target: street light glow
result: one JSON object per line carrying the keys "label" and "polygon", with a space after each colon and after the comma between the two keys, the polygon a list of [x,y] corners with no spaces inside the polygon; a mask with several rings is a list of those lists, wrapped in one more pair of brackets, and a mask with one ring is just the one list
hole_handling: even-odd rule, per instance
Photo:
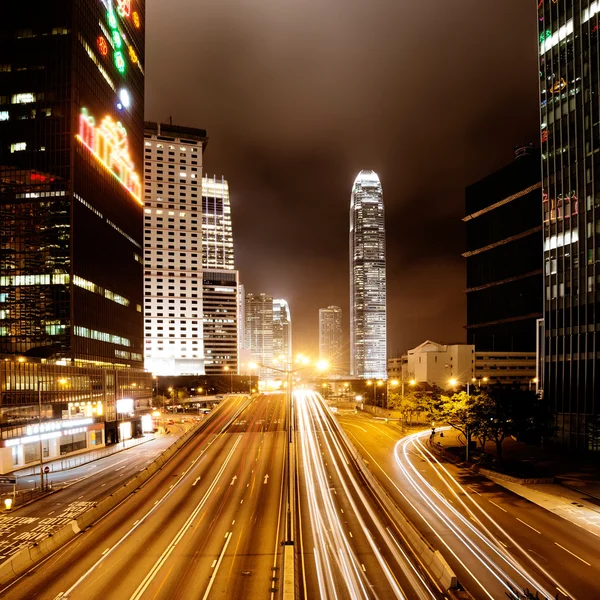
{"label": "street light glow", "polygon": [[392,380],[390,383],[390,385],[394,387],[398,386],[400,382],[397,380]]}
{"label": "street light glow", "polygon": [[452,378],[449,380],[449,384],[452,386],[456,386],[457,382],[458,381],[454,378]]}
{"label": "street light glow", "polygon": [[409,385],[413,386],[416,385],[416,381],[415,379],[411,379],[409,382]]}
{"label": "street light glow", "polygon": [[316,365],[318,370],[324,371],[324,370],[328,369],[329,365],[328,361],[324,360],[319,360]]}

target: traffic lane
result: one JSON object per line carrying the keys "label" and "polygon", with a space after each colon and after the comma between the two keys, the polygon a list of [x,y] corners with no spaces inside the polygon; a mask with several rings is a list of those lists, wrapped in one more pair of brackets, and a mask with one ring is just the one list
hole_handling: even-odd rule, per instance
{"label": "traffic lane", "polygon": [[[416,527],[431,546],[439,550],[456,574],[460,582],[477,597],[494,598],[503,598],[506,590],[494,571],[482,564],[473,547],[473,541],[470,535],[468,545],[444,520],[447,515],[442,511],[443,518],[420,498],[416,498],[409,483],[404,481],[395,463],[393,446],[385,446],[381,435],[377,438],[374,430],[386,426],[379,423],[375,425],[363,422],[361,426],[367,433],[347,427],[346,431],[357,448],[369,465],[375,475],[411,523]],[[516,578],[519,585],[524,583]]]}
{"label": "traffic lane", "polygon": [[[147,451],[140,446],[124,452],[133,452],[133,461],[121,453],[102,459],[108,463],[87,466],[78,469],[86,475],[79,476],[69,487],[51,494],[0,518],[0,560],[6,559],[23,547],[34,543],[78,516],[97,502],[112,493],[156,458],[156,455],[144,456]],[[213,435],[239,406],[239,401],[225,406],[223,413],[207,423],[207,430],[199,434],[201,442]]]}
{"label": "traffic lane", "polygon": [[[240,443],[244,432],[234,433],[225,433],[216,440],[210,449],[197,459],[197,464],[190,465],[191,470],[186,474],[185,479],[176,482],[177,488],[154,512],[151,518],[139,523],[118,542],[75,589],[66,592],[71,598],[105,598],[116,586],[125,597],[137,597],[146,593],[154,595],[160,590],[167,589],[169,583],[181,581],[187,573],[170,578],[172,559],[183,557],[181,564],[186,571],[190,535],[196,523],[201,523],[204,517],[211,514],[221,515],[225,505],[215,500],[225,493],[229,494],[236,483],[236,463],[240,458]],[[259,407],[255,401],[242,413],[247,423],[254,423]],[[138,548],[144,548],[144,553],[139,557]],[[190,485],[195,489],[189,494]]]}
{"label": "traffic lane", "polygon": [[196,523],[190,523],[191,531],[180,538],[176,546],[165,549],[131,598],[137,598],[144,594],[151,597],[168,598],[185,598],[198,596],[200,590],[208,589],[209,585],[217,592],[219,581],[211,581],[211,575],[217,572],[222,562],[225,567],[227,561],[219,560],[223,549],[235,540],[236,533],[253,514],[244,513],[244,502],[248,503],[248,491],[260,474],[260,456],[264,454],[264,433],[258,431],[266,418],[267,404],[255,403],[255,411],[243,413],[237,423],[244,422],[245,430],[228,433],[228,437],[241,439],[236,460],[231,462],[232,469],[223,476],[208,498]]}
{"label": "traffic lane", "polygon": [[[574,529],[573,524],[550,511],[545,510],[483,477],[439,459],[419,440],[419,448],[429,459],[429,479],[440,491],[455,495],[457,506],[463,508],[463,512],[471,517],[482,520],[484,526],[493,530],[505,546],[519,558],[523,558],[541,573],[550,574],[554,584],[560,589],[582,597],[600,596],[600,584],[596,575],[600,569],[600,541],[597,536],[581,528]],[[465,503],[464,508],[459,502]]]}
{"label": "traffic lane", "polygon": [[69,544],[53,555],[28,575],[22,577],[14,584],[2,590],[2,597],[54,597],[70,587],[79,574],[89,569],[99,557],[98,553],[108,548],[105,543],[127,533],[135,523],[141,519],[149,508],[155,505],[169,488],[176,475],[190,466],[192,460],[197,460],[199,452],[196,444],[190,442],[178,453],[143,487],[96,524],[78,536]]}
{"label": "traffic lane", "polygon": [[[370,583],[371,588],[376,590],[381,585],[381,594],[385,597],[398,592],[398,586],[404,596],[413,599],[426,598],[430,599],[438,597],[438,590],[425,581],[429,578],[419,572],[412,560],[408,559],[406,551],[402,549],[401,537],[394,534],[395,526],[388,516],[374,500],[369,493],[351,459],[347,454],[334,429],[326,426],[319,436],[322,440],[322,446],[329,454],[331,461],[326,463],[334,486],[335,501],[339,507],[354,543],[358,548],[359,540],[364,539],[363,549],[359,549],[358,555],[366,560],[360,565],[369,580],[376,579],[377,584]],[[376,552],[381,554],[384,562],[392,571],[391,581],[386,581],[382,574],[381,558],[376,556]],[[368,541],[367,536],[375,541],[376,551]],[[388,545],[391,538],[392,546]]]}

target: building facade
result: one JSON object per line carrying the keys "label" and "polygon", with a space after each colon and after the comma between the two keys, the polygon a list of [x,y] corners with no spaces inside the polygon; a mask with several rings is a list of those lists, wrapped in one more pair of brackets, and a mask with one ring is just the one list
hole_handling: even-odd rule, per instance
{"label": "building facade", "polygon": [[530,147],[517,148],[514,162],[466,189],[466,216],[463,220],[466,226],[467,251],[463,255],[467,261],[467,342],[476,346],[478,350],[497,351],[536,351],[536,320],[542,317],[542,302],[543,278],[540,161],[539,151]]}
{"label": "building facade", "polygon": [[592,449],[592,433],[600,413],[600,351],[597,343],[600,301],[600,170],[598,110],[599,82],[599,7],[596,1],[578,0],[574,2],[540,2],[538,9],[540,103],[542,163],[544,282],[544,341],[542,345],[543,397],[553,415],[556,442],[566,448],[580,450]]}
{"label": "building facade", "polygon": [[287,365],[292,365],[292,324],[289,306],[287,301],[283,299],[273,299],[273,355],[274,359]]}
{"label": "building facade", "polygon": [[327,306],[329,307],[319,309],[319,360],[326,360],[329,364],[329,372],[333,374],[341,374],[344,370],[344,353],[342,319],[342,309],[337,306]]}
{"label": "building facade", "polygon": [[245,347],[250,351],[251,361],[260,366],[257,372],[259,376],[266,376],[270,373],[269,366],[273,365],[274,356],[273,345],[273,297],[265,294],[256,294],[246,293],[245,310],[246,321],[245,328]]}
{"label": "building facade", "polygon": [[205,176],[202,180],[202,263],[204,268],[234,270],[234,252],[231,213],[228,182],[224,178],[218,179]]}
{"label": "building facade", "polygon": [[357,176],[352,189],[350,211],[350,348],[351,374],[358,377],[369,378],[386,378],[386,272],[385,221],[382,186],[376,172],[363,170]]}
{"label": "building facade", "polygon": [[0,352],[48,357],[77,363],[141,367],[143,363],[142,282],[142,179],[143,145],[145,4],[143,0],[119,1],[108,6],[94,0],[61,0],[36,6],[14,3],[0,21],[0,281]]}
{"label": "building facade", "polygon": [[202,195],[202,156],[207,139],[206,130],[154,123],[145,123],[144,146],[145,157],[144,168],[145,191],[144,200],[144,299],[145,367],[156,375],[204,374],[205,350],[204,346],[202,300],[203,296]]}

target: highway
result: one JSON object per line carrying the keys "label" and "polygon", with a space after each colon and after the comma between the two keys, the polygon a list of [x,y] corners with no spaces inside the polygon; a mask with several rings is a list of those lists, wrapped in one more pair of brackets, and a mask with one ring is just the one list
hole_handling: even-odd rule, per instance
{"label": "highway", "polygon": [[307,599],[318,598],[387,598],[434,599],[441,596],[413,563],[408,553],[399,542],[400,537],[394,526],[370,496],[352,461],[345,450],[333,425],[331,414],[318,393],[300,391],[294,394],[294,407],[297,432],[299,495],[300,551],[302,597]]}
{"label": "highway", "polygon": [[280,528],[283,494],[283,462],[286,444],[284,395],[271,394],[227,399],[211,418],[211,428],[197,436],[169,461],[149,482],[97,523],[0,593],[1,598],[46,598],[51,599],[136,598],[272,598],[277,589],[280,548]]}
{"label": "highway", "polygon": [[600,539],[536,505],[524,500],[483,477],[440,460],[428,447],[429,431],[413,434],[403,438],[397,429],[363,414],[340,414],[339,419],[372,470],[403,511],[435,548],[440,550],[463,584],[475,598],[505,599],[512,589],[519,590],[527,589],[546,598],[576,598],[582,600],[600,597],[600,582],[597,577],[600,567]]}

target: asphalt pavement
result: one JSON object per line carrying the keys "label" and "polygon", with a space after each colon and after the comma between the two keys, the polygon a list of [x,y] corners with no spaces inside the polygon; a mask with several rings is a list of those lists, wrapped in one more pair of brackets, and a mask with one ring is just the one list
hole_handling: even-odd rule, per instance
{"label": "asphalt pavement", "polygon": [[[126,598],[271,598],[277,588],[278,558],[280,554],[278,525],[282,494],[282,470],[286,439],[284,395],[259,395],[252,399],[234,398],[224,402],[210,429],[195,436],[145,485],[97,523],[0,593],[1,598],[87,599]],[[223,425],[243,408],[243,402],[250,402],[229,428]]]}
{"label": "asphalt pavement", "polygon": [[430,451],[427,443],[430,431],[403,437],[396,428],[362,413],[347,413],[337,414],[340,422],[375,474],[398,505],[432,545],[441,552],[457,574],[459,579],[474,597],[505,599],[511,588],[536,592],[543,598],[574,598],[585,600],[600,597],[600,545],[597,537],[574,526],[569,522],[525,500],[481,476],[442,460]]}

